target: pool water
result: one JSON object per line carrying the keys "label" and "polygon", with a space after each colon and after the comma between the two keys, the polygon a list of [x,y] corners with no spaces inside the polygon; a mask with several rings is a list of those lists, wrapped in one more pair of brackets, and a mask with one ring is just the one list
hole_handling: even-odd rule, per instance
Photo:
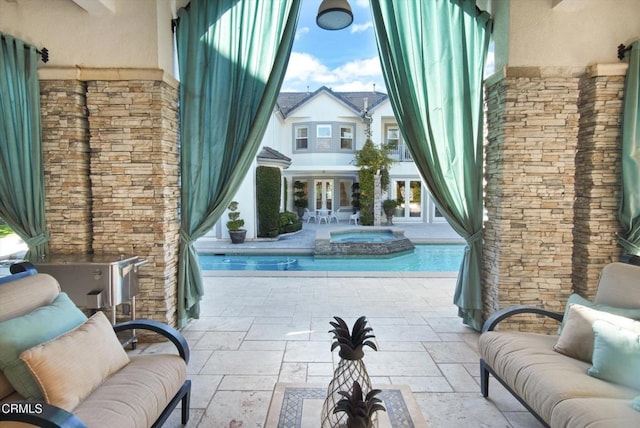
{"label": "pool water", "polygon": [[316,258],[312,256],[296,255],[221,255],[200,255],[200,263],[202,270],[222,271],[227,270],[236,271],[240,270],[257,271],[356,271],[403,272],[453,272],[459,270],[464,250],[464,245],[416,245],[413,253],[387,258],[366,258],[362,257],[332,258]]}

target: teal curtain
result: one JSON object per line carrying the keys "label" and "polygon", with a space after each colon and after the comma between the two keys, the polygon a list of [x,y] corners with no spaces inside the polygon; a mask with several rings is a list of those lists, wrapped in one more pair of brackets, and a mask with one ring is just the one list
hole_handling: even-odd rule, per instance
{"label": "teal curtain", "polygon": [[27,259],[34,260],[47,252],[49,237],[45,221],[44,196],[44,177],[43,173],[39,83],[37,69],[38,57],[35,47],[26,44],[19,39],[0,33],[0,216],[28,245]]}
{"label": "teal curtain", "polygon": [[622,136],[622,197],[620,206],[619,219],[623,229],[623,234],[618,240],[626,254],[640,256],[640,39],[631,45],[629,64],[626,76],[623,109]]}
{"label": "teal curtain", "polygon": [[481,288],[483,201],[483,72],[492,26],[491,16],[476,9],[474,0],[440,0],[418,1],[371,0],[372,13],[380,58],[390,100],[401,130],[416,164],[434,198],[436,205],[451,225],[467,242],[458,277],[454,299],[464,323],[477,330],[482,327],[482,292]]}
{"label": "teal curtain", "polygon": [[176,33],[180,81],[181,195],[181,214],[178,289],[178,325],[183,327],[189,318],[199,318],[199,302],[203,293],[201,271],[193,243],[210,229],[220,217],[244,178],[256,154],[275,104],[286,70],[295,32],[301,0],[280,0],[266,1],[244,0],[220,0],[214,1],[192,0],[188,9],[180,9]]}

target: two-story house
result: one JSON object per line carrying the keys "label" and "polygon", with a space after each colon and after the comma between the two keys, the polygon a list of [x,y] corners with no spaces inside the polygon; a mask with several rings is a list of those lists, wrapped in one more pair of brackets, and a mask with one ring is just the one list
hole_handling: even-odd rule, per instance
{"label": "two-story house", "polygon": [[[395,161],[390,170],[390,183],[386,197],[397,200],[400,204],[394,213],[394,222],[441,222],[445,219],[439,214],[422,181],[401,134],[387,95],[378,91],[364,92],[335,92],[324,86],[313,92],[283,92],[279,96],[256,159],[234,199],[239,202],[249,239],[256,237],[257,223],[255,201],[255,167],[259,165],[275,166],[282,169],[283,185],[281,210],[296,211],[293,202],[295,181],[303,182],[310,212],[322,209],[336,211],[338,219],[346,222],[352,211],[352,185],[358,182],[358,169],[355,165],[355,153],[364,145],[369,131],[374,144],[387,143],[393,146],[391,155]],[[225,225],[226,213],[210,233],[209,237],[228,238]]]}

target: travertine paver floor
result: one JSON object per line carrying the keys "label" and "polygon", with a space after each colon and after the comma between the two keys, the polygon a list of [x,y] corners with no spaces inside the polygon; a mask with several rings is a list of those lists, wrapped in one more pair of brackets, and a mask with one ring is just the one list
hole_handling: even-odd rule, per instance
{"label": "travertine paver floor", "polygon": [[[540,427],[539,423],[494,380],[490,385],[490,399],[484,399],[479,392],[479,370],[476,349],[477,333],[464,326],[456,315],[457,310],[452,301],[456,278],[355,277],[265,277],[261,276],[223,277],[205,277],[205,295],[201,303],[201,319],[191,321],[183,331],[190,344],[191,358],[188,371],[193,383],[191,419],[188,426],[201,428],[264,427],[273,391],[277,382],[329,384],[338,351],[330,354],[329,322],[334,315],[341,316],[351,325],[359,315],[366,315],[376,335],[379,352],[367,350],[364,360],[374,384],[401,384],[410,386],[429,427],[436,428],[515,427]],[[173,347],[167,343],[146,345],[142,343],[135,352],[162,352]],[[175,411],[166,427],[179,427],[179,413]]]}

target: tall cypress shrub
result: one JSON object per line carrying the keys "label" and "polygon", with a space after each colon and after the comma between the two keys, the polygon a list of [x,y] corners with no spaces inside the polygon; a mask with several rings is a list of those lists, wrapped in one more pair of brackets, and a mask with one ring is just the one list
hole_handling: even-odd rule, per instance
{"label": "tall cypress shrub", "polygon": [[280,220],[279,210],[280,206],[281,186],[281,174],[279,169],[274,167],[258,166],[256,172],[256,198],[258,217],[258,237],[274,237],[278,236],[278,232]]}

